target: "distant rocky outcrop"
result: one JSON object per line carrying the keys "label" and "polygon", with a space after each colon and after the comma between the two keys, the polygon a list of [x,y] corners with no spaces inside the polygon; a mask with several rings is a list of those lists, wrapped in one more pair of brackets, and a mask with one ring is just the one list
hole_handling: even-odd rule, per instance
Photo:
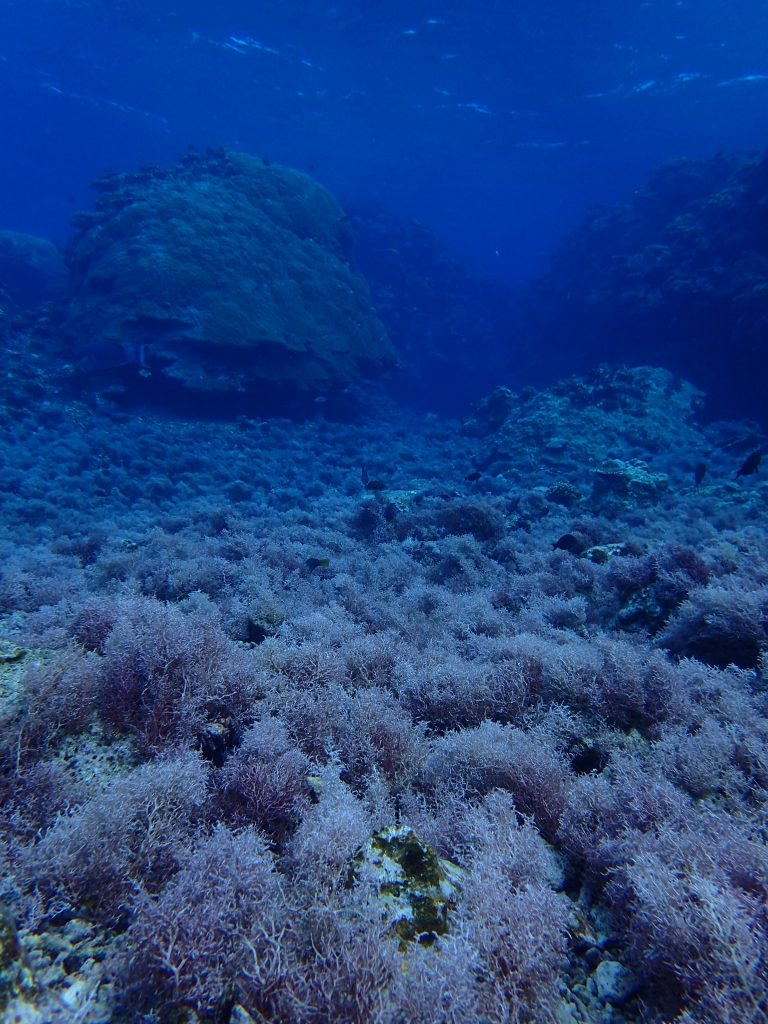
{"label": "distant rocky outcrop", "polygon": [[50,240],[27,234],[3,229],[0,233],[0,295],[4,296],[3,300],[19,310],[33,309],[47,302],[58,301],[65,296],[67,284],[67,270],[58,248]]}
{"label": "distant rocky outcrop", "polygon": [[653,466],[667,467],[666,459],[671,450],[702,451],[702,434],[695,418],[705,397],[696,388],[663,369],[651,367],[600,367],[586,376],[569,378],[541,391],[529,387],[518,393],[500,387],[477,405],[463,426],[464,433],[483,440],[474,463],[479,471],[492,478],[526,467],[528,483],[541,473],[543,481],[556,475],[557,483],[547,483],[546,501],[568,507],[577,506],[583,496],[580,489],[588,472],[591,493],[588,500],[591,510],[611,516],[628,507],[656,504],[668,492],[668,476]]}
{"label": "distant rocky outcrop", "polygon": [[367,376],[379,374],[397,362],[385,330],[372,310],[369,289],[350,264],[349,226],[343,210],[325,189],[302,173],[243,154],[220,150],[187,154],[176,166],[106,176],[93,183],[99,193],[94,212],[75,215],[77,232],[66,253],[73,289],[64,329],[72,347],[73,361],[84,372],[121,373],[138,392],[157,395],[248,396],[256,409],[277,404],[284,398],[325,396]]}
{"label": "distant rocky outcrop", "polygon": [[582,370],[599,361],[659,363],[693,380],[707,391],[712,411],[765,416],[765,360],[768,337],[768,156],[757,154],[719,155],[707,161],[676,160],[654,171],[646,186],[621,205],[594,209],[555,252],[550,271],[532,286],[527,296],[526,331],[530,344],[529,362],[556,376],[567,370]]}

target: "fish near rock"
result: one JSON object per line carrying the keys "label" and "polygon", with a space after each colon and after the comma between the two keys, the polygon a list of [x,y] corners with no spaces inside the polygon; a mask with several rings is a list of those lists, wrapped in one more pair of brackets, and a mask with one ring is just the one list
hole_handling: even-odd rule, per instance
{"label": "fish near rock", "polygon": [[553,542],[552,546],[553,550],[562,550],[575,555],[580,555],[587,549],[587,544],[583,539],[572,533],[566,533]]}
{"label": "fish near rock", "polygon": [[748,455],[741,466],[737,471],[735,475],[735,479],[754,474],[758,471],[762,461],[763,455],[762,451],[758,450]]}

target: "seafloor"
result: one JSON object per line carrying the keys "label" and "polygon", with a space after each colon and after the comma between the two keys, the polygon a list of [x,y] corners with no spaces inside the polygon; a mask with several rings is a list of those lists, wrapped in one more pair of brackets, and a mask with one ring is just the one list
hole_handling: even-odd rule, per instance
{"label": "seafloor", "polygon": [[411,414],[377,398],[355,424],[274,419],[203,422],[119,411],[103,396],[59,393],[25,347],[9,344],[3,375],[0,606],[3,907],[0,917],[0,995],[4,1022],[446,1022],[757,1022],[768,1019],[767,696],[764,654],[768,621],[768,483],[756,457],[765,440],[753,423],[703,423],[700,394],[659,369],[607,370],[542,391],[496,392],[465,423]]}

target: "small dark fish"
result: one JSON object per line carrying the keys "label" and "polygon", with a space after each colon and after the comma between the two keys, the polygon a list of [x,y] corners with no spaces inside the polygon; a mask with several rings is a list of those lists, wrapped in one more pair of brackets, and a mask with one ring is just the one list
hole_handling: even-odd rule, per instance
{"label": "small dark fish", "polygon": [[311,574],[315,569],[322,568],[328,568],[330,564],[330,560],[327,558],[320,559],[315,557],[311,557],[306,560],[305,564]]}
{"label": "small dark fish", "polygon": [[367,486],[369,480],[369,476],[366,465],[362,463],[361,470],[361,478],[363,486]]}
{"label": "small dark fish", "polygon": [[554,550],[564,550],[574,554],[580,554],[585,550],[586,546],[583,541],[571,533],[566,533],[559,538],[552,545]]}
{"label": "small dark fish", "polygon": [[741,477],[753,474],[757,472],[761,464],[763,456],[761,451],[759,450],[751,453],[745,460],[740,468],[736,471],[735,478],[737,479]]}
{"label": "small dark fish", "polygon": [[695,486],[700,486],[707,472],[707,464],[703,462],[700,462],[695,466],[694,473]]}
{"label": "small dark fish", "polygon": [[474,482],[478,481],[481,477],[482,473],[478,471],[472,471],[465,476],[465,481],[470,482]]}

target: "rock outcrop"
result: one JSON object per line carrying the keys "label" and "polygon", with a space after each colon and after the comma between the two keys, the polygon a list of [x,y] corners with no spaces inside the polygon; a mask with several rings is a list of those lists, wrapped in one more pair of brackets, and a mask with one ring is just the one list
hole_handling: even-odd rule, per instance
{"label": "rock outcrop", "polygon": [[703,161],[678,160],[661,166],[625,204],[594,209],[554,253],[551,270],[528,291],[527,333],[532,365],[540,368],[544,351],[548,370],[554,377],[568,371],[582,372],[597,361],[661,364],[706,390],[712,413],[765,417],[764,363],[768,323],[768,154],[721,154]]}

